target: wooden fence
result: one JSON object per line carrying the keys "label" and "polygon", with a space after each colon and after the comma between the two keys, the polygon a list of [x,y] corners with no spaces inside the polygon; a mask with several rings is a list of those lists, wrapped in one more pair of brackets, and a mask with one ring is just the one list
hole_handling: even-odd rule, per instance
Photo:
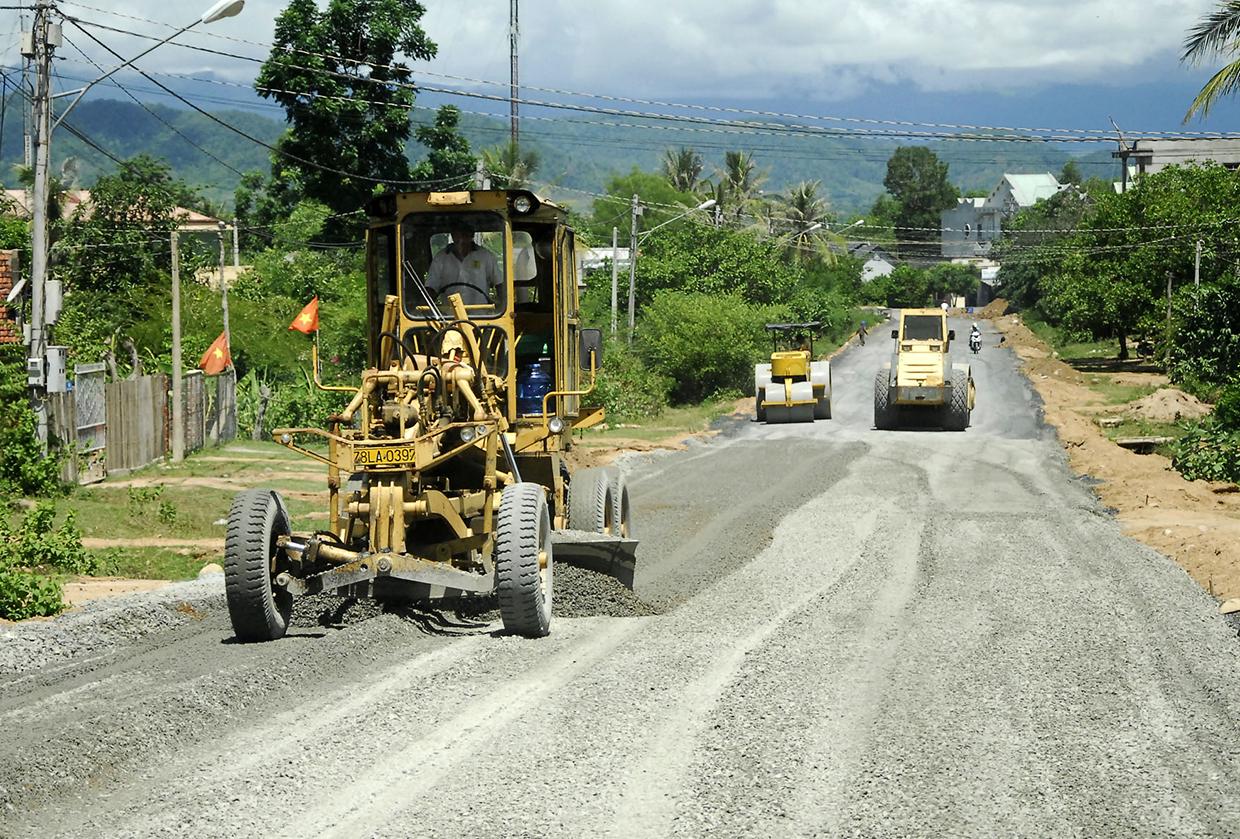
{"label": "wooden fence", "polygon": [[[71,483],[92,483],[103,479],[106,474],[124,473],[148,465],[170,454],[172,424],[168,376],[157,374],[105,384],[101,365],[81,365],[75,368],[74,388],[66,393],[49,395],[52,432],[66,451],[62,467],[62,479]],[[201,371],[189,371],[183,382],[186,452],[229,441],[236,438],[235,375],[222,375],[213,382],[205,381]]]}

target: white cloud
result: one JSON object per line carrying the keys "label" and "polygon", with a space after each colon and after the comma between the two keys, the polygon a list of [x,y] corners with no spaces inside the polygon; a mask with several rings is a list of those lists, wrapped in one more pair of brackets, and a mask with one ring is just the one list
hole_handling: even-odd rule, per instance
{"label": "white cloud", "polygon": [[[983,93],[1055,82],[1131,81],[1131,71],[1178,73],[1175,56],[1186,30],[1215,5],[1214,0],[1023,0],[841,0],[813,3],[802,0],[660,0],[635,0],[586,3],[567,0],[527,0],[522,5],[522,80],[529,84],[652,97],[760,99],[776,95],[828,100],[861,94],[878,84],[904,84],[927,90]],[[422,23],[441,51],[429,70],[506,81],[508,72],[506,0],[424,0],[429,9]],[[253,77],[254,64],[164,47],[143,63],[150,69],[208,73],[243,81]],[[250,0],[241,16],[212,25],[210,31],[267,43],[283,0]],[[89,4],[183,26],[206,5],[140,0],[108,4],[89,0]],[[82,8],[66,0],[64,10],[88,19],[151,32],[157,28]],[[265,51],[194,33],[193,42],[262,57]],[[141,48],[140,42],[105,32],[102,36],[129,54]],[[68,29],[75,41],[84,46],[84,38]]]}

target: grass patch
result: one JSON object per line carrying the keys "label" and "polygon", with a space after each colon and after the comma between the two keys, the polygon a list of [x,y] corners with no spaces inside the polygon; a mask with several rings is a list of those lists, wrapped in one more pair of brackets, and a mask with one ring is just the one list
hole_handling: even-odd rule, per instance
{"label": "grass patch", "polygon": [[1057,352],[1063,361],[1080,360],[1098,360],[1119,358],[1119,343],[1117,339],[1106,339],[1094,341],[1075,341],[1066,339],[1060,330],[1043,321],[1026,316],[1023,323],[1033,334]]}
{"label": "grass patch", "polygon": [[141,579],[169,580],[173,581],[194,579],[205,564],[212,562],[222,563],[222,555],[213,550],[187,549],[183,552],[165,548],[125,547],[91,551],[100,561],[102,575]]}
{"label": "grass patch", "polygon": [[707,430],[716,419],[732,411],[738,397],[734,395],[697,404],[668,408],[657,417],[638,422],[612,425],[605,430],[587,429],[579,439],[582,446],[606,446],[622,440],[637,440],[649,442],[657,442],[677,435],[696,433]]}
{"label": "grass patch", "polygon": [[1119,383],[1106,376],[1091,376],[1087,381],[1088,387],[1098,393],[1106,404],[1115,405],[1127,404],[1155,392],[1158,388],[1153,385]]}

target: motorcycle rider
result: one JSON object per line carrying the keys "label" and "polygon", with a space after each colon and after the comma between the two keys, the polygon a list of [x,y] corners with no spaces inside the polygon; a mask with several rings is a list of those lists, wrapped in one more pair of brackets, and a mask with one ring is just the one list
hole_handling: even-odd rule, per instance
{"label": "motorcycle rider", "polygon": [[973,322],[971,328],[969,339],[970,346],[976,349],[981,347],[981,332],[976,322]]}

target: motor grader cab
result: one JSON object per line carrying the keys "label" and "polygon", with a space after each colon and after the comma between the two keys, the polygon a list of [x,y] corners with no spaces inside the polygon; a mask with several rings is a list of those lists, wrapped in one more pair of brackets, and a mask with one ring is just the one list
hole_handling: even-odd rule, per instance
{"label": "motor grader cab", "polygon": [[531,637],[550,631],[554,560],[565,560],[607,573],[632,588],[636,542],[631,537],[628,492],[620,475],[597,468],[570,473],[565,457],[574,431],[602,421],[602,409],[586,406],[601,357],[601,335],[580,327],[574,239],[564,210],[523,190],[420,192],[382,195],[367,205],[368,367],[357,387],[331,387],[352,394],[347,407],[320,428],[275,429],[275,441],[326,465],[329,502],[326,528],[294,535],[286,506],[272,489],[241,492],[231,508],[226,541],[225,581],[230,617],[239,641],[264,641],[283,636],[295,596],[322,592],[403,603],[496,594],[502,623],[506,630]]}
{"label": "motor grader cab", "polygon": [[805,323],[767,324],[766,329],[772,334],[773,348],[770,363],[755,364],[755,413],[757,421],[772,423],[806,422],[831,418],[831,374],[829,361],[814,361],[814,338],[821,330],[821,322]]}
{"label": "motor grader cab", "polygon": [[954,330],[949,329],[947,313],[940,309],[907,309],[900,312],[898,327],[891,332],[895,347],[892,357],[876,374],[874,385],[874,425],[879,430],[893,429],[905,421],[931,422],[946,430],[963,431],[968,427],[975,400],[975,387],[969,363],[952,363],[950,352],[951,344],[955,337]]}

